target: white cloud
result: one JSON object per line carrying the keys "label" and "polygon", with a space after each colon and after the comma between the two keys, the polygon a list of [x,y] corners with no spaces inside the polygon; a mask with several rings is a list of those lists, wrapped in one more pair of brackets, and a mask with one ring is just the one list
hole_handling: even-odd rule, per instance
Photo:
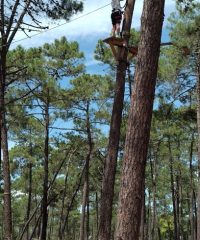
{"label": "white cloud", "polygon": [[[63,21],[58,22],[57,25],[51,25],[49,31],[45,31],[36,36],[33,35],[31,38],[21,41],[16,42],[12,45],[15,46],[18,44],[21,44],[26,47],[42,45],[46,42],[52,42],[56,38],[58,38],[64,35],[69,39],[77,40],[81,38],[90,38],[100,36],[100,37],[105,36],[105,37],[109,35],[112,27],[110,17],[111,9],[110,5],[101,9],[100,8],[110,3],[112,0],[97,0],[93,1],[89,0],[84,0],[84,11],[75,16],[73,16],[70,22],[66,23]],[[143,4],[143,0],[136,0],[135,8],[134,10],[132,27],[136,28],[140,28],[140,21]],[[175,6],[174,0],[167,0],[165,8],[165,24],[170,12],[174,10]],[[26,36],[18,33],[15,40],[19,40],[27,37]],[[125,3],[125,0],[121,2],[122,7]],[[97,9],[100,9],[94,12],[92,12]],[[57,26],[61,24],[63,26]],[[53,29],[51,28],[56,27]]]}

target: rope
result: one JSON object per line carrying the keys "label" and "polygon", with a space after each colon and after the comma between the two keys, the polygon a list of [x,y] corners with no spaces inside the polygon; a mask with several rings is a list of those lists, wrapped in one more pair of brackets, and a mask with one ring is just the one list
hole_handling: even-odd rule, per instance
{"label": "rope", "polygon": [[[103,6],[89,12],[85,14],[71,20],[69,20],[69,21],[54,27],[50,28],[46,30],[35,34],[29,37],[26,37],[12,42],[11,45],[15,43],[23,41],[27,39],[30,39],[31,38],[47,32],[60,27],[72,22],[73,22],[87,16],[104,8],[105,8],[110,5],[110,4],[110,3]],[[4,44],[3,46],[5,46]]]}

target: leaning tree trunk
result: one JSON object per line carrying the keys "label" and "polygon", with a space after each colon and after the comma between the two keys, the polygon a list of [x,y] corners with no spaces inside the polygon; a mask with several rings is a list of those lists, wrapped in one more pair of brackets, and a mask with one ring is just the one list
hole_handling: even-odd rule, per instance
{"label": "leaning tree trunk", "polygon": [[164,0],[145,0],[144,3],[142,18],[141,38],[138,50],[138,56],[136,68],[133,93],[132,94],[126,139],[125,146],[125,152],[122,170],[121,188],[120,192],[119,209],[117,219],[116,235],[115,240],[138,240],[139,234],[143,192],[142,193],[145,176],[145,167],[148,149],[149,139],[154,97],[157,72],[160,46],[162,28],[164,12]]}
{"label": "leaning tree trunk", "polygon": [[[114,189],[115,177],[117,161],[118,151],[120,136],[120,131],[122,116],[123,105],[125,85],[125,80],[127,65],[127,60],[128,52],[127,48],[118,48],[118,60],[116,77],[116,81],[115,94],[111,119],[110,128],[109,138],[108,151],[106,159],[104,173],[102,183],[102,188],[100,206],[100,210],[99,214],[100,216],[99,223],[99,227],[98,240],[109,240],[111,236],[112,205],[113,203]],[[125,14],[125,19],[123,33],[124,42],[127,47],[128,45],[130,35],[130,31],[135,0],[128,0],[126,9]]]}
{"label": "leaning tree trunk", "polygon": [[65,216],[64,217],[64,221],[62,227],[62,238],[59,240],[65,239],[65,230],[67,226],[67,232],[68,230],[68,223],[69,215],[74,203],[76,197],[81,186],[83,175],[84,177],[85,165],[84,168],[81,173],[78,181],[71,199],[67,206],[67,211]]}

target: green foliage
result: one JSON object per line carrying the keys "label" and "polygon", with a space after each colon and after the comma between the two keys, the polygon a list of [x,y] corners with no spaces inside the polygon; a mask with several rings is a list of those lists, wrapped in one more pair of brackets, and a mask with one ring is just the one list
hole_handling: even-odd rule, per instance
{"label": "green foliage", "polygon": [[[91,131],[93,148],[89,171],[89,230],[92,238],[96,240],[98,217],[98,210],[101,191],[101,183],[107,150],[109,126],[114,90],[113,72],[108,75],[102,76],[96,74],[92,75],[85,73],[84,56],[79,50],[78,42],[70,42],[63,36],[50,44],[45,44],[38,48],[26,49],[20,46],[8,52],[7,64],[8,68],[7,79],[6,106],[10,140],[14,141],[14,146],[9,150],[11,171],[14,232],[14,236],[18,238],[26,220],[30,180],[32,176],[31,215],[42,198],[42,188],[44,172],[43,165],[44,156],[45,118],[44,108],[48,105],[50,118],[49,157],[49,187],[48,196],[49,206],[48,239],[59,239],[58,233],[66,218],[67,222],[64,232],[66,239],[78,240],[80,220],[83,182],[82,175],[89,146],[87,135],[88,126]],[[191,189],[197,192],[197,177],[198,173],[197,152],[196,102],[193,91],[195,83],[193,62],[195,62],[193,55],[197,38],[194,29],[198,19],[192,9],[187,12],[187,16],[177,15],[171,16],[171,21],[173,46],[163,47],[160,59],[159,77],[159,83],[157,87],[156,105],[153,115],[149,151],[146,168],[145,190],[146,218],[149,228],[147,233],[151,234],[152,222],[154,212],[153,205],[153,198],[155,190],[156,214],[155,229],[159,229],[162,239],[172,239],[174,229],[169,155],[172,154],[173,162],[173,171],[175,191],[179,195],[182,222],[180,223],[182,230],[183,238],[187,239],[191,198],[190,200]],[[123,120],[116,178],[113,217],[113,232],[118,208],[118,194],[120,186],[120,176],[129,107],[129,95],[124,105]],[[95,51],[96,59],[107,65],[114,71],[115,62],[110,49],[100,40]],[[36,221],[40,216],[40,206],[29,224],[30,233],[36,225]],[[130,41],[130,45],[138,45],[139,33],[133,30],[133,37]],[[183,56],[182,46],[193,47],[190,56]],[[34,236],[37,238],[38,226]],[[58,19],[56,13],[52,18]],[[0,205],[0,213],[2,213],[2,205]],[[33,171],[30,177],[30,167]],[[190,31],[192,35],[185,35]],[[169,142],[171,146],[171,153],[169,149]],[[0,234],[4,231],[0,228]]]}

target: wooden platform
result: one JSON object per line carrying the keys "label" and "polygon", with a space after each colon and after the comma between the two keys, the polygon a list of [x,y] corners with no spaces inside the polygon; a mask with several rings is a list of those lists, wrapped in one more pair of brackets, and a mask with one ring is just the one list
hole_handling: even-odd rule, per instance
{"label": "wooden platform", "polygon": [[[102,41],[110,45],[111,48],[114,56],[116,59],[117,61],[117,49],[114,47],[125,47],[124,44],[124,40],[122,38],[110,37]],[[130,57],[129,55],[129,59],[137,55],[138,51],[138,47],[130,46],[132,47],[128,47],[128,50],[131,55]]]}
{"label": "wooden platform", "polygon": [[[117,61],[118,56],[118,52],[117,47],[125,47],[123,38],[111,37],[109,37],[102,41],[110,45],[111,49],[116,60]],[[138,52],[138,46],[130,46],[132,47],[128,47],[129,54],[128,57],[128,61],[132,58],[136,56]],[[186,56],[190,54],[190,50],[186,47],[182,47],[181,49],[184,56]],[[171,42],[167,42],[165,43],[161,43],[161,47],[173,45],[176,45]]]}

